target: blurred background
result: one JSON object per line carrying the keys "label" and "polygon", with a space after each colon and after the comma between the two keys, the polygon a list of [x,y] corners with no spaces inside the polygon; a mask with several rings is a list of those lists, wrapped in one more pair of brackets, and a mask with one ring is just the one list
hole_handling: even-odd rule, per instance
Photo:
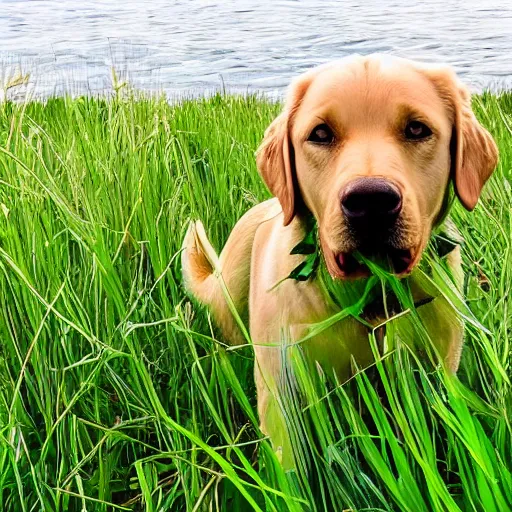
{"label": "blurred background", "polygon": [[510,88],[512,77],[512,2],[493,0],[432,0],[428,2],[409,0],[324,1],[264,0],[180,0],[125,1],[103,0],[0,0],[0,95],[16,99],[64,94],[106,94],[127,81],[137,89],[148,91],[164,91],[171,97],[203,95],[220,90],[243,93],[257,91],[278,97],[292,76],[314,65],[350,54],[380,52],[452,64],[475,92],[487,88],[494,90]]}

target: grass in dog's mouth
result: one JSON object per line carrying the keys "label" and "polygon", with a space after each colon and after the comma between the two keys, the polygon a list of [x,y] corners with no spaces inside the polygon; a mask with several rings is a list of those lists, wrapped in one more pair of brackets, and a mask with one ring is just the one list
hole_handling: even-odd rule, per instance
{"label": "grass in dog's mouth", "polygon": [[379,250],[361,251],[357,251],[350,253],[338,253],[336,260],[340,269],[346,277],[350,277],[354,276],[361,277],[367,277],[371,275],[371,271],[367,263],[369,260],[391,274],[402,275],[411,270],[411,266],[413,259],[412,251],[408,249],[398,249],[390,247]]}
{"label": "grass in dog's mouth", "polygon": [[[244,99],[220,96],[173,105],[155,98],[59,99],[20,105],[5,102],[0,105],[0,505],[1,511],[220,510],[305,510],[504,511],[512,509],[512,388],[510,383],[512,319],[512,223],[511,150],[512,95],[485,95],[474,100],[477,116],[490,129],[500,147],[501,164],[483,194],[480,205],[469,215],[456,205],[453,216],[465,240],[462,251],[467,301],[458,296],[442,266],[433,264],[431,278],[462,313],[466,324],[466,342],[458,375],[450,376],[423,361],[390,325],[384,338],[382,329],[367,330],[377,360],[367,368],[354,368],[354,377],[342,386],[319,367],[304,367],[299,349],[294,351],[294,372],[284,368],[282,397],[297,468],[285,473],[268,441],[258,430],[251,345],[227,348],[204,309],[186,299],[181,284],[179,253],[188,218],[202,219],[216,248],[220,248],[242,213],[269,196],[256,171],[254,153],[264,131],[282,107],[254,97]],[[381,277],[405,305],[413,327],[422,335],[405,283],[379,267],[382,274],[371,283],[378,288]],[[349,304],[346,315],[357,315],[364,289]]]}

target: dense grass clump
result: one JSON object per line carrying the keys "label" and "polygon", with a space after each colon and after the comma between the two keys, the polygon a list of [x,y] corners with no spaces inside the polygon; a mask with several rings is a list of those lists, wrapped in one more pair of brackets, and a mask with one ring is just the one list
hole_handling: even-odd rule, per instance
{"label": "dense grass clump", "polygon": [[254,152],[266,127],[280,107],[257,98],[216,97],[171,106],[163,100],[138,98],[90,99],[55,99],[42,103],[0,104],[0,511],[220,510],[311,510],[512,511],[512,394],[510,386],[512,319],[511,188],[512,148],[512,95],[485,95],[475,100],[475,112],[496,137],[501,153],[500,165],[474,214],[467,214],[457,205],[452,214],[466,241],[463,249],[468,304],[466,346],[458,379],[424,366],[403,347],[341,387],[301,370],[300,361],[284,392],[298,469],[286,474],[257,426],[251,346],[229,351],[204,310],[186,299],[181,285],[179,250],[189,217],[202,219],[216,248],[221,247],[234,223],[246,210],[269,195],[255,169]]}

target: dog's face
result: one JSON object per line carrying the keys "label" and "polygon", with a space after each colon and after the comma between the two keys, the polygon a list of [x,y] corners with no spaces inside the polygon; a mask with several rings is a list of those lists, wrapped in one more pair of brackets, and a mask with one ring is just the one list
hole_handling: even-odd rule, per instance
{"label": "dog's face", "polygon": [[467,209],[474,209],[482,187],[496,166],[497,149],[490,135],[477,121],[471,110],[469,94],[449,68],[434,68],[391,57],[373,56],[350,58],[317,68],[300,77],[291,86],[284,111],[270,126],[258,154],[258,167],[269,188],[281,202],[287,225],[302,204],[317,218],[324,257],[332,277],[351,278],[367,275],[367,269],[352,256],[357,251],[369,258],[388,262],[397,275],[407,275],[420,259],[433,228],[444,212],[449,184],[452,178],[458,197]]}

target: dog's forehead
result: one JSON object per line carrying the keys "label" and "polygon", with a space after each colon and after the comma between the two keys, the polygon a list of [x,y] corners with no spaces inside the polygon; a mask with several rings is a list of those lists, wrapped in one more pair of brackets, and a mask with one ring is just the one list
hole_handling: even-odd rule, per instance
{"label": "dog's forehead", "polygon": [[356,106],[373,103],[377,106],[392,106],[393,102],[402,103],[408,103],[429,109],[443,109],[443,104],[435,87],[426,74],[422,72],[421,66],[409,60],[390,56],[375,56],[363,57],[358,56],[344,59],[321,66],[304,77],[308,82],[302,101],[302,110],[311,111],[312,109],[325,108],[339,104]]}

